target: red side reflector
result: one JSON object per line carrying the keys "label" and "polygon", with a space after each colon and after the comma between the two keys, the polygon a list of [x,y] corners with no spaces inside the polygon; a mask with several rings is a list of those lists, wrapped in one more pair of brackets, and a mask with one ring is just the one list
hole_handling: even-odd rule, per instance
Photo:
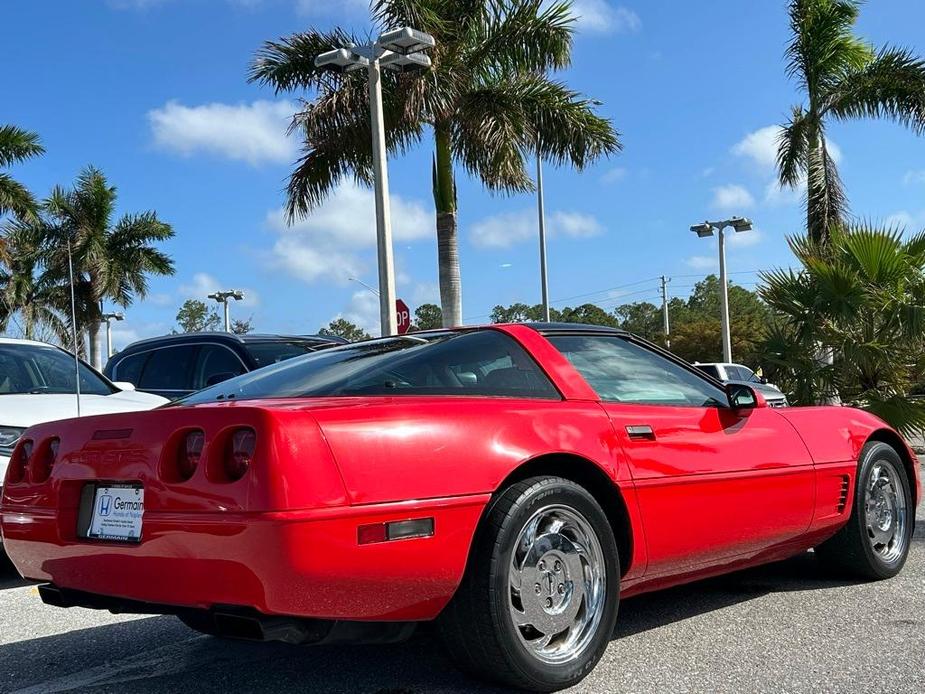
{"label": "red side reflector", "polygon": [[434,517],[364,525],[358,526],[358,541],[360,545],[415,538],[430,537],[434,535]]}

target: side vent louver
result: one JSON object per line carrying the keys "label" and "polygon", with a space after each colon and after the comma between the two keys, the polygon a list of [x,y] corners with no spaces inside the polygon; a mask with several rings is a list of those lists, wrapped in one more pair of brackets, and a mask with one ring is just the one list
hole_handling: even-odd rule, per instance
{"label": "side vent louver", "polygon": [[837,506],[837,511],[839,514],[843,512],[847,506],[850,482],[848,475],[841,475],[841,484],[839,492],[839,496]]}

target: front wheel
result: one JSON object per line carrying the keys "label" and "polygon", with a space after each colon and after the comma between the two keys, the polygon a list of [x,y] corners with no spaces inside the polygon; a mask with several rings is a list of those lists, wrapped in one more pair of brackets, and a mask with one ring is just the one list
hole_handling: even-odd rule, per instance
{"label": "front wheel", "polygon": [[873,580],[890,578],[899,573],[907,559],[913,530],[914,509],[908,475],[901,459],[893,447],[885,443],[876,441],[867,443],[861,452],[855,489],[853,509],[848,522],[835,536],[815,549],[816,553],[825,564],[839,572]]}
{"label": "front wheel", "polygon": [[608,646],[617,616],[620,569],[613,531],[600,505],[588,491],[571,481],[555,477],[535,477],[509,486],[494,500],[476,536],[466,574],[456,595],[438,622],[450,655],[464,669],[482,677],[533,691],[552,691],[577,684],[594,668]]}

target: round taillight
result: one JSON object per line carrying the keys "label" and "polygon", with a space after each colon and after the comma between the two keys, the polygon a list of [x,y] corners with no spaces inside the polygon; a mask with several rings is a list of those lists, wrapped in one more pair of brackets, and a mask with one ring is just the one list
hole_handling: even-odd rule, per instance
{"label": "round taillight", "polygon": [[231,438],[229,451],[225,459],[225,470],[227,478],[231,481],[239,480],[245,475],[252,461],[256,447],[256,434],[253,429],[246,428],[235,431]]}
{"label": "round taillight", "polygon": [[25,473],[28,462],[31,455],[33,446],[32,441],[27,440],[22,442],[15,448],[9,463],[7,478],[10,483],[17,483],[25,480]]}
{"label": "round taillight", "polygon": [[46,481],[51,475],[52,469],[56,461],[60,444],[59,439],[54,438],[45,442],[41,445],[37,454],[31,463],[32,467],[32,481],[38,483]]}
{"label": "round taillight", "polygon": [[184,481],[189,480],[195,473],[201,459],[204,446],[205,436],[203,431],[192,431],[186,434],[178,452],[177,468],[180,478]]}

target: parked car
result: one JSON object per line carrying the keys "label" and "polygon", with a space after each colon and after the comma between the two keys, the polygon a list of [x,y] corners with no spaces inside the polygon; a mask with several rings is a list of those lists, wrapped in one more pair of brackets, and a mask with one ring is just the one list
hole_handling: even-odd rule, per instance
{"label": "parked car", "polygon": [[337,347],[239,376],[152,412],[33,426],[17,447],[7,475],[0,517],[13,563],[49,605],[174,615],[203,634],[298,643],[401,640],[421,621],[435,620],[452,656],[468,670],[518,688],[545,691],[576,685],[593,669],[613,636],[620,598],[815,550],[820,562],[870,580],[895,576],[907,560],[921,487],[918,465],[900,435],[867,412],[841,407],[771,409],[752,386],[719,383],[670,353],[620,330],[571,324],[520,324],[433,331]]}
{"label": "parked car", "polygon": [[[12,452],[25,430],[34,424],[73,417],[77,415],[75,364],[74,355],[60,348],[40,342],[5,338],[0,338],[0,477],[5,473]],[[164,398],[135,391],[131,383],[113,383],[81,361],[80,366],[81,415],[90,415],[151,409],[167,402]]]}
{"label": "parked car", "polygon": [[739,383],[746,384],[761,392],[770,406],[776,408],[789,406],[786,395],[775,386],[746,366],[733,363],[701,363],[697,362],[693,365],[710,376],[724,383]]}
{"label": "parked car", "polygon": [[209,332],[168,335],[135,342],[111,358],[103,371],[109,378],[134,382],[139,390],[172,399],[178,399],[198,390],[253,370],[311,352],[345,343],[343,339],[331,336],[238,335],[222,332]]}

